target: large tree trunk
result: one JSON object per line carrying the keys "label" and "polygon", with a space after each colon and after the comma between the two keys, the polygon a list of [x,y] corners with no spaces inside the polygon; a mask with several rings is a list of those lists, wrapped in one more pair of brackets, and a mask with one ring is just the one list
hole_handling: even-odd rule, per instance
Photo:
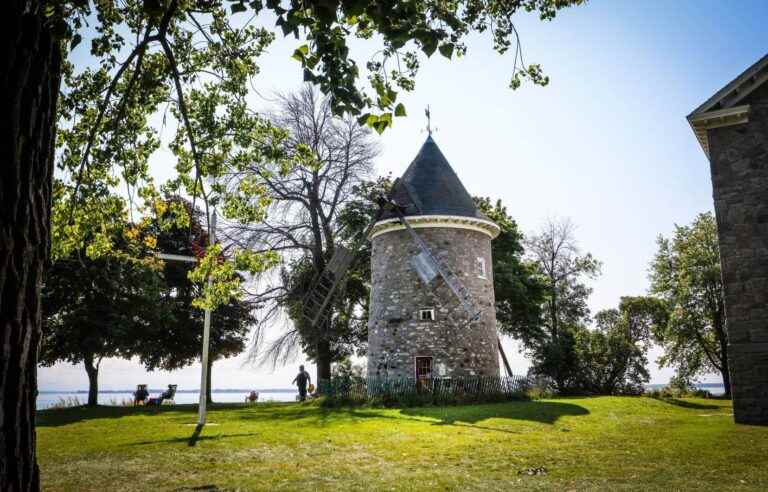
{"label": "large tree trunk", "polygon": [[724,388],[724,392],[723,396],[730,399],[731,397],[731,390],[730,375],[727,360],[724,360],[724,366],[721,372]]}
{"label": "large tree trunk", "polygon": [[92,356],[84,358],[84,365],[89,381],[88,406],[98,406],[98,373],[99,369],[98,364],[94,364],[94,360]]}
{"label": "large tree trunk", "polygon": [[[720,370],[723,381],[724,389],[724,396],[730,398],[731,396],[731,390],[728,353],[728,340],[725,328],[725,312],[723,304],[721,299],[718,308],[714,315],[714,321],[713,323],[720,349]],[[719,285],[718,289],[723,289]]]}
{"label": "large tree trunk", "polygon": [[724,389],[724,396],[731,399],[731,394],[730,371],[728,361],[728,349],[727,340],[721,338],[721,358],[722,356],[721,365],[721,373],[723,381]]}
{"label": "large tree trunk", "polygon": [[44,266],[49,254],[52,173],[55,127],[55,110],[61,70],[60,44],[52,39],[39,12],[41,2],[37,0],[10,0],[4,3],[0,23],[3,40],[0,46],[0,179],[0,490],[22,491],[39,489],[39,472],[35,455],[35,430],[36,368],[41,329],[40,291]]}
{"label": "large tree trunk", "polygon": [[317,356],[316,360],[317,368],[317,374],[316,381],[318,389],[320,388],[320,382],[324,380],[330,380],[331,376],[331,356],[330,343],[324,336],[317,342]]}

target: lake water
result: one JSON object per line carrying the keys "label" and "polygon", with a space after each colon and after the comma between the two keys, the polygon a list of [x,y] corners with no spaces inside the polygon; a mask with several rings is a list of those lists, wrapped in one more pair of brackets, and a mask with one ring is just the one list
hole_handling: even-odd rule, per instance
{"label": "lake water", "polygon": [[[62,399],[76,405],[75,400],[81,404],[87,403],[88,391],[40,391],[37,398],[37,409],[42,410],[58,404]],[[295,401],[298,391],[291,389],[266,389],[264,390],[256,390],[259,394],[259,402],[276,401],[282,402]],[[99,392],[97,402],[101,405],[121,405],[125,402],[132,402],[133,396],[133,391],[126,390],[122,391],[111,391]],[[236,390],[212,390],[212,401],[219,403],[243,403],[246,395],[250,393],[250,389]],[[199,390],[178,390],[173,400],[178,404],[192,404],[199,402]],[[150,389],[151,397],[159,396],[163,390],[159,389]]]}
{"label": "lake water", "polygon": [[[63,400],[70,402],[70,405],[87,403],[88,396],[87,391],[40,391],[37,400],[37,409],[42,410],[57,404]],[[259,402],[266,402],[270,401],[283,402],[296,401],[297,391],[293,389],[267,389],[259,391]],[[252,390],[244,389],[232,389],[230,390],[212,390],[212,397],[214,402],[223,403],[243,403],[246,395]],[[129,390],[122,391],[106,391],[98,393],[98,403],[102,405],[121,405],[125,402],[131,402],[133,398],[133,392]],[[178,390],[174,400],[178,404],[193,404],[199,401],[199,390]],[[724,394],[724,385],[716,383],[706,383],[697,385],[698,388],[707,390],[715,396]],[[647,388],[652,389],[663,388],[665,384],[648,384]],[[163,390],[159,389],[151,389],[150,396],[159,396]]]}
{"label": "lake water", "polygon": [[[701,383],[694,385],[696,388],[708,391],[714,396],[718,396],[723,395],[725,391],[723,384],[719,383]],[[660,389],[668,385],[665,384],[649,384],[645,386],[649,389]]]}

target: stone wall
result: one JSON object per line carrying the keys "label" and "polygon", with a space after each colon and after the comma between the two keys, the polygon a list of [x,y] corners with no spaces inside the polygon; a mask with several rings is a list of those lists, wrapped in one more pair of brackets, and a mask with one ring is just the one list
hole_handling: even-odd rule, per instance
{"label": "stone wall", "polygon": [[[418,253],[419,249],[405,230],[389,231],[372,239],[372,280],[368,346],[368,376],[373,377],[415,377],[415,356],[432,356],[435,374],[442,364],[446,370],[445,376],[462,377],[475,375],[498,376],[499,372],[490,237],[478,231],[446,228],[422,228],[415,230],[427,243],[434,254],[448,265],[470,291],[482,314],[479,320],[469,325],[457,326],[447,318],[447,311],[455,306],[457,302],[441,278],[435,279],[431,288],[424,285],[409,264],[410,257]],[[435,308],[436,321],[418,321],[418,311],[424,308]],[[485,258],[486,278],[478,278],[475,260],[479,257]]]}
{"label": "stone wall", "polygon": [[768,424],[768,84],[764,84],[744,101],[750,108],[749,123],[709,130],[711,171],[721,253],[729,348],[729,361],[736,422]]}

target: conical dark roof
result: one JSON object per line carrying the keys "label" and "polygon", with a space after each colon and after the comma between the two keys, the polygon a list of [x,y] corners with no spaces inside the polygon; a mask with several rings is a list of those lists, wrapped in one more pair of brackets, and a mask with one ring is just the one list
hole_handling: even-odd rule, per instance
{"label": "conical dark roof", "polygon": [[[414,159],[401,178],[394,183],[390,197],[399,204],[405,207],[405,216],[420,215],[450,215],[487,219],[476,207],[471,196],[467,191],[431,136],[429,136]],[[390,212],[382,218],[392,218],[396,216]]]}

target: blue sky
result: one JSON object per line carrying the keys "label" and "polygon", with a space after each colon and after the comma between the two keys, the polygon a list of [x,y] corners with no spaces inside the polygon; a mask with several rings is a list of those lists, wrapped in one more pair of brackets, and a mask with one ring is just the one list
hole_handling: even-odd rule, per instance
{"label": "blue sky", "polygon": [[[576,224],[580,246],[603,262],[603,275],[593,283],[592,311],[616,306],[621,295],[640,295],[648,290],[647,270],[658,234],[669,234],[675,224],[689,223],[699,212],[712,210],[709,164],[685,120],[686,115],[768,51],[768,2],[763,0],[722,2],[711,0],[667,1],[591,0],[586,6],[563,12],[553,22],[541,23],[535,16],[521,15],[517,22],[527,62],[541,63],[551,82],[546,88],[525,86],[515,92],[507,88],[512,66],[512,54],[501,56],[492,51],[488,37],[472,36],[467,57],[449,62],[438,56],[423,62],[415,91],[404,98],[410,117],[396,119],[395,126],[380,139],[383,151],[377,165],[379,174],[401,175],[425,139],[423,109],[431,105],[435,139],[471,194],[501,198],[524,232],[535,232],[547,217],[570,217]],[[172,382],[189,389],[199,386],[199,364],[171,374],[160,372],[148,373],[131,361],[109,360],[102,363],[101,384],[102,389],[121,389],[144,381],[156,387]],[[297,63],[289,58],[296,41],[278,39],[261,61],[262,72],[256,84],[261,95],[298,88],[302,80]],[[287,387],[295,370],[293,366],[275,371],[247,366],[243,357],[217,363],[213,373],[213,387]],[[39,382],[41,389],[88,387],[83,367],[61,364],[40,370]],[[153,164],[159,177],[166,176],[173,163],[161,152]],[[514,369],[523,371],[528,365],[511,342],[507,342]],[[671,371],[657,369],[650,354],[652,382],[666,382]],[[267,107],[270,102],[254,94],[253,106]]]}

